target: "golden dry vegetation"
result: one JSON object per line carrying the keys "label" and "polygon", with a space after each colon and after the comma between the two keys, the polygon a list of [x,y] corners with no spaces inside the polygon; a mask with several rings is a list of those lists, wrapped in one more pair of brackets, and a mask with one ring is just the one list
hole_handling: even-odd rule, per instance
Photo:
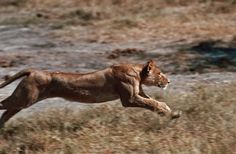
{"label": "golden dry vegetation", "polygon": [[236,145],[236,117],[235,96],[232,92],[236,90],[236,85],[207,86],[203,84],[192,88],[192,93],[187,95],[177,94],[170,92],[162,96],[161,100],[168,102],[171,107],[182,110],[184,115],[179,119],[170,121],[169,119],[160,117],[155,113],[141,109],[125,109],[118,103],[106,104],[95,108],[77,112],[70,109],[50,110],[39,113],[35,113],[27,118],[20,118],[11,122],[0,133],[0,153],[4,154],[22,151],[29,153],[69,153],[156,153],[234,153]]}
{"label": "golden dry vegetation", "polygon": [[196,0],[192,1],[182,0],[149,0],[145,1],[127,0],[69,0],[71,1],[61,0],[2,0],[0,10],[1,14],[0,23],[5,24],[16,24],[30,26],[49,27],[50,35],[58,39],[70,41],[73,40],[81,40],[91,42],[117,42],[126,40],[131,41],[175,41],[207,39],[219,39],[228,40],[235,39],[236,33],[236,24],[235,19],[236,13],[235,0]]}

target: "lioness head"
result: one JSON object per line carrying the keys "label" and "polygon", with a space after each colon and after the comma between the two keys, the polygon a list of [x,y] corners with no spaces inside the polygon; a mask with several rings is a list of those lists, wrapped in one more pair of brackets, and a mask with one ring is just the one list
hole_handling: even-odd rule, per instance
{"label": "lioness head", "polygon": [[151,60],[146,63],[148,64],[145,64],[141,73],[142,78],[142,82],[144,85],[151,86],[157,86],[164,89],[168,86],[169,82],[170,83],[168,79],[161,71],[158,67],[153,60]]}

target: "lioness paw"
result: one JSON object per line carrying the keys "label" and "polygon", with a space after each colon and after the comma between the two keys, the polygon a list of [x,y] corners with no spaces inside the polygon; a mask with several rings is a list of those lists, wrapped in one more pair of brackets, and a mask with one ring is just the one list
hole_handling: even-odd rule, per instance
{"label": "lioness paw", "polygon": [[175,111],[171,113],[171,119],[175,119],[180,117],[182,115],[182,111]]}

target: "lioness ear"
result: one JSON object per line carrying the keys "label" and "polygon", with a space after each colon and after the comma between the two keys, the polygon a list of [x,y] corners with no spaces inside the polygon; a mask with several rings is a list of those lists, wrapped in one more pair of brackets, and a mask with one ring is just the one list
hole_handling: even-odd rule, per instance
{"label": "lioness ear", "polygon": [[150,72],[150,71],[153,67],[155,64],[155,62],[153,60],[149,60],[147,63],[147,71]]}
{"label": "lioness ear", "polygon": [[149,60],[145,66],[144,65],[143,72],[147,74],[152,70],[152,69],[155,64],[156,63],[152,60]]}

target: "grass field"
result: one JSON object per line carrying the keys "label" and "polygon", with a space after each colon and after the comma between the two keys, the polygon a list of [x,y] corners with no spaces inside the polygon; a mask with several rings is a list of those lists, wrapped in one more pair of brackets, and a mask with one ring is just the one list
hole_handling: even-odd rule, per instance
{"label": "grass field", "polygon": [[182,0],[149,0],[145,1],[125,0],[72,0],[68,1],[64,0],[2,0],[0,3],[0,12],[2,15],[0,18],[0,24],[21,25],[35,27],[45,27],[50,30],[49,36],[66,41],[81,40],[91,42],[117,42],[126,40],[133,41],[140,41],[173,40],[173,41],[186,40],[190,41],[194,39],[235,39],[236,33],[235,23],[236,5],[235,0],[196,0],[192,1]]}
{"label": "grass field", "polygon": [[171,121],[169,119],[160,117],[155,113],[141,109],[125,109],[117,102],[82,111],[78,113],[70,109],[50,110],[40,113],[36,113],[26,118],[21,118],[9,123],[0,133],[0,153],[5,154],[20,151],[31,153],[81,153],[179,153],[234,153],[236,145],[236,117],[235,94],[232,92],[236,90],[236,84],[231,85],[211,86],[201,85],[193,88],[192,94],[184,95],[169,93],[158,99],[167,102],[173,108],[183,110],[182,118]]}

